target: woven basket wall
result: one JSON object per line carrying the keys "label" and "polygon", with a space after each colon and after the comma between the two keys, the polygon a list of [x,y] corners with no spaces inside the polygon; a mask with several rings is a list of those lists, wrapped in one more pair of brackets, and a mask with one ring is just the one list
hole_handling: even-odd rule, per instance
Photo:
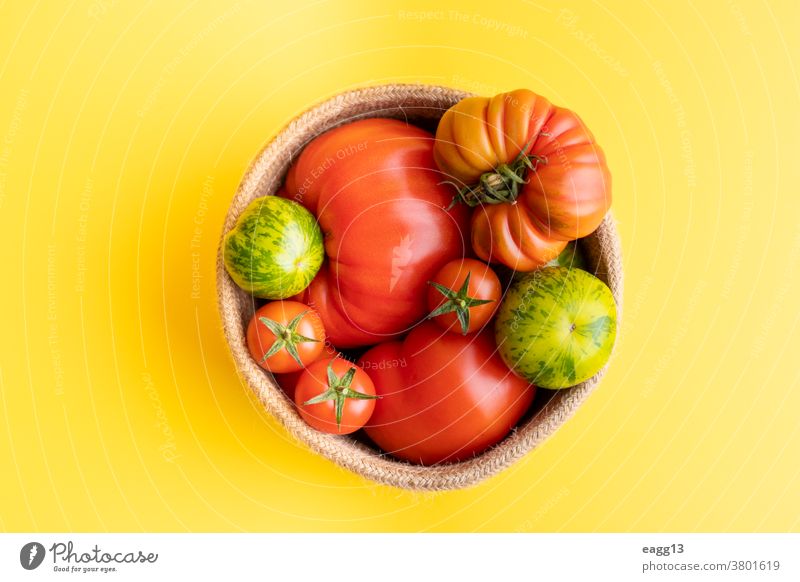
{"label": "woven basket wall", "polygon": [[[270,374],[259,367],[249,354],[245,339],[245,328],[254,311],[254,299],[235,285],[224,268],[220,244],[217,263],[218,300],[225,335],[239,373],[270,413],[276,417],[292,435],[326,458],[364,477],[380,483],[411,490],[448,490],[471,486],[501,471],[543,442],[568,420],[602,378],[605,368],[589,380],[572,388],[551,392],[553,397],[498,445],[471,459],[447,465],[423,467],[396,460],[348,437],[320,433],[307,425]],[[432,127],[447,109],[470,94],[445,87],[418,85],[385,85],[346,92],[317,105],[291,121],[265,148],[252,163],[240,185],[227,214],[223,234],[233,227],[240,214],[255,197],[274,194],[281,184],[291,162],[309,141],[333,127],[365,117],[389,117],[402,119]],[[595,233],[581,240],[580,244],[592,271],[611,288],[621,317],[623,276],[619,240],[610,212]]]}

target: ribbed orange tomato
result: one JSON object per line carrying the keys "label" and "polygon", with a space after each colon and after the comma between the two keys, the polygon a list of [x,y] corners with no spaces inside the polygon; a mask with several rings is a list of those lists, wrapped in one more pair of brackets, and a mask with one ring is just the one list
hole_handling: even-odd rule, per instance
{"label": "ribbed orange tomato", "polygon": [[558,256],[568,241],[587,236],[597,228],[611,204],[611,178],[604,155],[591,133],[574,112],[553,105],[546,99],[525,88],[491,97],[472,97],[464,99],[445,112],[438,126],[434,154],[437,165],[459,189],[458,200],[475,207],[472,217],[472,246],[478,256],[487,261],[500,262],[516,270],[530,271]]}

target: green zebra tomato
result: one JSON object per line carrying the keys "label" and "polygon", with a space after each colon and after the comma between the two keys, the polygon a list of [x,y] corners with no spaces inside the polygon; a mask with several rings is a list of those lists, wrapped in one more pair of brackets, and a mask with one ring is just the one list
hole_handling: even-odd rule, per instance
{"label": "green zebra tomato", "polygon": [[499,353],[506,364],[519,375],[540,387],[554,389],[564,388],[576,385],[594,376],[607,362],[612,351],[616,335],[616,305],[610,289],[596,277],[582,270],[563,267],[547,267],[527,274],[514,281],[500,306],[495,324],[495,334]]}
{"label": "green zebra tomato", "polygon": [[587,263],[580,248],[575,241],[569,241],[564,250],[554,259],[548,262],[546,266],[561,266],[571,268],[577,268],[589,271]]}
{"label": "green zebra tomato", "polygon": [[324,256],[323,237],[315,217],[300,204],[277,196],[265,196],[253,200],[240,216],[235,226],[224,236],[223,259],[228,273],[238,286],[257,297],[269,299],[283,299],[301,292],[307,287],[321,266]]}

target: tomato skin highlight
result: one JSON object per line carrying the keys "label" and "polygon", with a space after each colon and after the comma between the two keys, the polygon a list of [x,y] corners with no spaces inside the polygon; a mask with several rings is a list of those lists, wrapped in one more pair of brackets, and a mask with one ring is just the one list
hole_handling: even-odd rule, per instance
{"label": "tomato skin highlight", "polygon": [[497,354],[491,330],[467,336],[446,332],[430,321],[416,327],[402,342],[386,342],[371,349],[358,361],[373,380],[379,399],[365,430],[369,437],[385,451],[401,459],[425,465],[464,460],[481,452],[503,439],[531,405],[536,388],[511,372]]}
{"label": "tomato skin highlight", "polygon": [[467,240],[469,209],[458,206],[448,210],[453,194],[433,161],[433,135],[419,128],[393,119],[367,119],[353,122],[328,131],[309,143],[289,170],[282,195],[300,203],[316,216],[324,235],[326,261],[308,288],[295,298],[318,309],[333,344],[341,348],[364,346],[399,337],[426,315],[426,283],[448,260],[463,257],[469,245]]}
{"label": "tomato skin highlight", "polygon": [[[455,312],[451,311],[429,318],[443,329],[456,333],[473,333],[481,329],[491,320],[499,306],[502,295],[502,287],[499,279],[489,265],[475,259],[468,258],[453,260],[444,265],[430,281],[436,283],[453,291],[459,291],[469,275],[469,282],[465,293],[469,298],[490,302],[468,307],[468,328],[464,331]],[[433,312],[446,303],[448,299],[432,284],[428,287],[427,302],[429,312]]]}
{"label": "tomato skin highlight", "polygon": [[603,151],[578,115],[568,109],[555,106],[543,97],[524,88],[490,97],[471,97],[463,100],[446,111],[437,128],[434,156],[440,169],[458,186],[474,186],[487,174],[514,163],[522,153],[530,156],[532,167],[523,171],[524,183],[514,203],[482,204],[473,209],[471,224],[471,242],[476,255],[487,262],[500,262],[517,271],[531,271],[557,257],[568,241],[587,236],[597,228],[611,205],[611,177]]}
{"label": "tomato skin highlight", "polygon": [[[263,368],[274,373],[285,373],[297,371],[318,359],[323,352],[326,338],[324,325],[318,313],[307,305],[290,300],[268,302],[257,310],[248,325],[246,333],[247,346],[253,359]],[[265,318],[283,326],[288,325],[297,316],[302,316],[295,330],[296,334],[316,341],[299,341],[295,344],[300,363],[294,359],[287,348],[283,347],[265,360],[264,357],[278,338],[260,318]]]}
{"label": "tomato skin highlight", "polygon": [[347,398],[344,402],[341,421],[337,424],[334,400],[327,400],[313,404],[304,404],[310,400],[321,395],[329,388],[328,370],[329,366],[338,377],[343,377],[351,369],[355,370],[350,388],[354,391],[370,397],[376,396],[375,387],[370,377],[360,366],[337,356],[337,357],[318,360],[305,369],[298,380],[295,389],[294,400],[301,416],[309,425],[320,431],[333,434],[350,434],[362,428],[370,418],[375,408],[376,399]]}

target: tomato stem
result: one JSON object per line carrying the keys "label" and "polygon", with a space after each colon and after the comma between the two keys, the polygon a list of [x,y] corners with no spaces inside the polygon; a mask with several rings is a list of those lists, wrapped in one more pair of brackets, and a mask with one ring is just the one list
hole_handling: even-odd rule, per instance
{"label": "tomato stem", "polygon": [[365,394],[354,390],[350,387],[356,372],[356,368],[352,367],[341,377],[337,376],[332,367],[333,361],[332,359],[327,368],[327,387],[322,393],[315,397],[304,402],[303,406],[319,403],[330,400],[334,400],[337,429],[341,429],[341,421],[345,401],[349,398],[356,399],[376,399],[380,396]]}
{"label": "tomato stem", "polygon": [[472,207],[484,204],[492,204],[513,203],[517,198],[523,186],[529,181],[526,175],[528,170],[535,171],[539,164],[547,164],[547,159],[542,156],[527,153],[535,138],[526,144],[517,157],[510,164],[501,164],[492,170],[481,175],[477,184],[464,186],[460,186],[450,181],[443,182],[453,185],[458,191],[451,203],[448,210],[460,202]]}
{"label": "tomato stem", "polygon": [[492,302],[493,300],[484,300],[467,296],[471,272],[468,272],[462,285],[458,291],[454,291],[448,287],[432,281],[427,282],[442,294],[446,298],[444,302],[427,316],[428,320],[447,313],[455,312],[457,320],[459,321],[463,336],[468,333],[470,318],[470,308],[476,306]]}
{"label": "tomato stem", "polygon": [[278,322],[265,317],[259,317],[259,321],[267,327],[276,339],[261,359],[261,364],[282,349],[285,348],[290,355],[300,366],[305,366],[300,359],[297,349],[297,344],[307,342],[318,342],[321,340],[306,337],[300,334],[296,331],[302,319],[308,312],[307,310],[295,316],[286,326],[282,325]]}

